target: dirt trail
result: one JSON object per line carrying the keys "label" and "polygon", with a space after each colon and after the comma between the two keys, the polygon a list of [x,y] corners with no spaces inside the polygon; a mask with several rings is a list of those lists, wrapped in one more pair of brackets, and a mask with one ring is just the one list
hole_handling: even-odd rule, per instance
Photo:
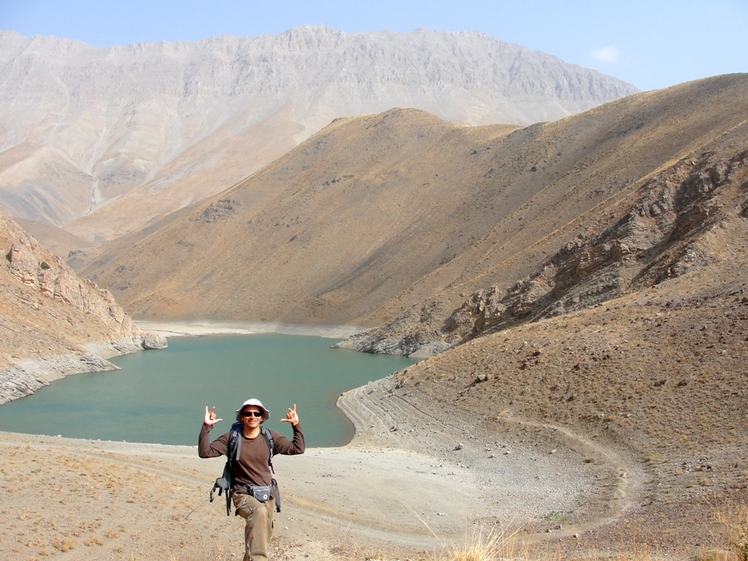
{"label": "dirt trail", "polygon": [[396,391],[396,381],[393,376],[345,393],[337,403],[356,425],[356,434],[350,448],[369,446],[411,450],[434,458],[442,466],[456,466],[469,472],[479,492],[480,499],[473,504],[465,525],[483,520],[496,521],[505,526],[520,527],[532,535],[527,539],[536,540],[552,535],[556,538],[578,534],[615,521],[642,501],[647,477],[642,465],[620,452],[561,426],[507,416],[489,419],[455,410],[445,411],[443,405],[433,402],[415,390]]}

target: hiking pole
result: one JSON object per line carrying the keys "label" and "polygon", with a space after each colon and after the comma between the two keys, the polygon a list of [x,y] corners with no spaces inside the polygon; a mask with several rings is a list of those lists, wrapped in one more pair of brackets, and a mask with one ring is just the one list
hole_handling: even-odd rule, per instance
{"label": "hiking pole", "polygon": [[193,508],[185,518],[185,520],[193,513],[199,508],[205,504],[203,501],[202,503],[198,504],[199,505],[194,508]]}

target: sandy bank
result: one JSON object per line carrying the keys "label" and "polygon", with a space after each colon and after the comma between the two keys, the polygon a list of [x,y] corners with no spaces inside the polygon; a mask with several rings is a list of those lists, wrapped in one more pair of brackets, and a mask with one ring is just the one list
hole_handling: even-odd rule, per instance
{"label": "sandy bank", "polygon": [[[91,441],[7,433],[0,433],[0,464],[7,496],[3,503],[4,520],[0,534],[0,549],[11,554],[5,559],[27,559],[29,555],[47,555],[64,542],[75,543],[76,559],[108,559],[110,551],[126,554],[125,559],[168,558],[164,553],[184,548],[197,553],[208,545],[216,551],[241,551],[242,523],[236,516],[226,517],[223,497],[209,504],[208,491],[223,467],[223,459],[202,460],[197,457],[196,447]],[[311,449],[299,457],[278,457],[273,461],[281,486],[284,509],[276,518],[275,544],[279,550],[299,542],[332,544],[354,539],[362,544],[385,543],[397,548],[431,548],[438,543],[419,519],[422,515],[440,536],[460,535],[471,512],[471,503],[481,499],[472,475],[464,468],[435,464],[434,459],[411,451],[371,448]]]}
{"label": "sandy bank", "polygon": [[180,323],[158,322],[136,320],[135,324],[144,332],[152,332],[168,337],[202,336],[209,335],[245,335],[261,333],[275,333],[280,334],[314,336],[337,339],[347,337],[364,329],[359,327],[345,326],[312,326],[259,322],[222,322],[200,321]]}
{"label": "sandy bank", "polygon": [[554,537],[569,536],[614,520],[639,499],[644,476],[638,466],[616,451],[562,427],[506,416],[492,418],[476,413],[468,413],[436,403],[414,389],[399,387],[394,375],[345,393],[337,403],[355,425],[357,432],[349,448],[372,446],[385,450],[409,450],[432,458],[438,465],[455,466],[466,471],[479,498],[470,502],[470,512],[463,522],[463,527],[481,520],[498,521],[503,527],[521,527],[530,533],[554,533]]}

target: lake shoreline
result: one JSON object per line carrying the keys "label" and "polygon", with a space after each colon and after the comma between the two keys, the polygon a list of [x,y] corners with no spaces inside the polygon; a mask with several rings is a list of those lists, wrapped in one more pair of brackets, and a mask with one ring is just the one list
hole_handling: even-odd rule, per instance
{"label": "lake shoreline", "polygon": [[141,333],[134,336],[88,343],[80,346],[79,352],[54,355],[40,355],[14,358],[12,362],[0,371],[0,405],[5,404],[32,395],[42,388],[71,375],[87,373],[105,372],[120,369],[109,360],[127,354],[132,354],[155,348],[146,345],[147,333]]}
{"label": "lake shoreline", "polygon": [[155,333],[167,337],[185,337],[219,335],[238,335],[273,334],[314,336],[333,339],[342,339],[365,329],[365,327],[341,325],[329,326],[318,326],[263,322],[216,321],[200,320],[185,322],[163,322],[144,320],[134,320],[135,324],[141,331]]}

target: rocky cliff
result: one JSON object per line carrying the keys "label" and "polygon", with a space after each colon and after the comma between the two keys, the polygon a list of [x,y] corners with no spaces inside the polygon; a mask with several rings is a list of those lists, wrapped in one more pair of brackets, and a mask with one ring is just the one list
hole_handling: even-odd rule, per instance
{"label": "rocky cliff", "polygon": [[479,33],[436,32],[423,29],[409,33],[379,32],[348,34],[319,26],[294,28],[282,34],[257,37],[221,37],[195,42],[137,44],[124,47],[93,48],[76,41],[38,36],[27,38],[12,32],[0,32],[0,145],[0,201],[15,217],[46,221],[93,243],[112,239],[185,206],[222,191],[256,171],[330,123],[335,118],[383,111],[396,107],[418,107],[457,124],[526,123],[560,118],[636,92],[630,84]]}
{"label": "rocky cliff", "polygon": [[79,278],[65,262],[47,251],[10,219],[0,215],[0,250],[4,263],[0,268],[0,372],[0,403],[28,395],[40,387],[67,374],[116,369],[106,358],[147,348],[162,348],[167,343],[162,338],[140,332],[126,312],[117,304],[109,291],[98,288],[93,282]]}
{"label": "rocky cliff", "polygon": [[[639,188],[636,199],[615,209],[620,216],[613,225],[596,234],[581,233],[539,266],[536,272],[510,286],[491,286],[473,293],[447,319],[427,312],[435,303],[420,304],[388,324],[355,335],[339,343],[337,347],[375,353],[397,354],[416,357],[430,356],[474,338],[543,319],[598,306],[608,301],[661,283],[704,267],[718,268],[736,257],[736,248],[745,247],[748,233],[748,126],[745,121],[720,138],[650,178]],[[743,298],[743,287],[736,285],[725,296]]]}

